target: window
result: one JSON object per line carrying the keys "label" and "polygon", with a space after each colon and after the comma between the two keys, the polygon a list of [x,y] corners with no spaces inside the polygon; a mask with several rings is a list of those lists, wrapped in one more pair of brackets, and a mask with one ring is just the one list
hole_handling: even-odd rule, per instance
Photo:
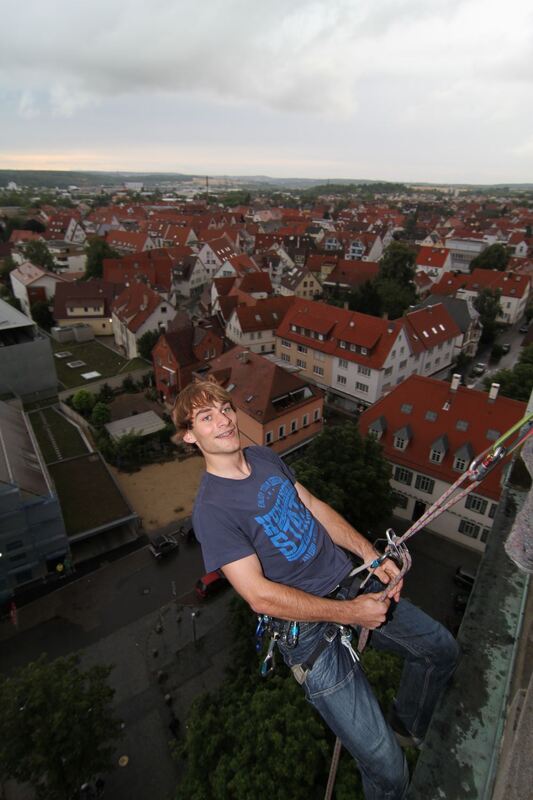
{"label": "window", "polygon": [[280,439],[285,437],[285,425],[280,425],[279,427],[278,434]]}
{"label": "window", "polygon": [[314,410],[313,415],[313,421],[317,422],[320,418],[320,408],[319,410],[318,408]]}
{"label": "window", "polygon": [[267,433],[266,431],[265,442],[266,444],[270,444],[272,441],[273,436],[273,432],[272,431],[268,431]]}
{"label": "window", "polygon": [[494,441],[501,437],[501,433],[498,431],[493,429],[489,429],[487,432],[486,437],[489,440]]}
{"label": "window", "polygon": [[167,307],[165,306],[161,306],[161,310],[160,308],[162,314],[166,314],[167,312]]}
{"label": "window", "polygon": [[496,503],[492,503],[489,512],[489,518],[494,519],[496,512],[497,508],[497,504]]}
{"label": "window", "polygon": [[289,354],[285,353],[282,353],[281,356],[281,360],[285,362],[289,362],[290,364],[290,358]]}
{"label": "window", "polygon": [[401,405],[400,411],[404,414],[408,415],[411,414],[411,413],[413,409],[413,405],[409,403],[405,403]]}
{"label": "window", "polygon": [[291,421],[290,428],[291,433],[293,433],[297,431],[297,420],[295,419]]}
{"label": "window", "polygon": [[438,416],[437,412],[430,410],[426,412],[425,416],[425,420],[428,421],[436,421]]}
{"label": "window", "polygon": [[456,423],[456,429],[462,431],[467,431],[469,426],[469,425],[468,421],[459,419]]}
{"label": "window", "polygon": [[306,361],[305,361],[302,359],[297,359],[296,361],[296,365],[301,368],[304,369],[306,369]]}
{"label": "window", "polygon": [[470,522],[466,520],[461,520],[458,529],[460,533],[471,538],[478,538],[480,530],[480,526]]}
{"label": "window", "polygon": [[355,385],[355,389],[364,393],[368,393],[369,389],[369,386],[365,384],[360,382],[356,382]]}
{"label": "window", "polygon": [[306,346],[299,344],[297,346],[297,350],[298,352],[306,354],[308,352],[308,348]]}
{"label": "window", "polygon": [[308,414],[305,414],[302,419],[302,423],[303,427],[306,427],[309,423],[309,418]]}
{"label": "window", "polygon": [[384,374],[386,376],[390,376],[392,373],[392,367],[387,367],[389,368],[385,369]]}
{"label": "window", "polygon": [[434,492],[435,481],[423,475],[417,475],[415,483],[415,487],[421,491],[430,494]]}
{"label": "window", "polygon": [[467,496],[465,503],[466,508],[480,514],[485,514],[488,505],[488,501],[479,496],[472,494]]}
{"label": "window", "polygon": [[281,342],[282,347],[289,348],[290,350],[291,346],[291,342],[285,339],[282,339]]}
{"label": "window", "polygon": [[486,543],[487,540],[490,533],[490,529],[484,528],[483,527],[482,532],[480,538],[481,542]]}
{"label": "window", "polygon": [[404,468],[400,467],[396,467],[393,475],[395,480],[400,483],[410,486],[412,482],[413,472]]}
{"label": "window", "polygon": [[399,365],[399,368],[400,370],[405,368],[407,364],[407,360],[402,360]]}
{"label": "window", "polygon": [[394,440],[394,446],[395,448],[400,450],[404,450],[407,445],[407,440],[401,437],[395,435]]}
{"label": "window", "polygon": [[337,383],[341,385],[346,385],[347,381],[347,379],[346,377],[342,375],[338,375],[337,378]]}
{"label": "window", "polygon": [[364,375],[364,376],[368,376],[372,373],[371,372],[370,368],[363,366],[359,365],[358,368],[358,373]]}
{"label": "window", "polygon": [[15,563],[21,561],[26,560],[27,556],[26,552],[24,550],[23,552],[10,556],[9,561]]}
{"label": "window", "polygon": [[443,452],[440,450],[436,450],[432,449],[430,455],[430,461],[434,463],[441,463],[443,459]]}
{"label": "window", "polygon": [[395,508],[400,508],[404,509],[408,507],[409,498],[405,495],[399,492],[393,491],[393,500]]}
{"label": "window", "polygon": [[342,340],[339,343],[340,348],[342,349],[346,349],[346,342]]}
{"label": "window", "polygon": [[453,469],[457,471],[464,472],[467,466],[466,460],[464,458],[456,457],[454,461],[453,468]]}
{"label": "window", "polygon": [[322,367],[314,366],[313,369],[313,373],[317,375],[322,376],[324,375],[324,370]]}
{"label": "window", "polygon": [[342,359],[339,359],[339,368],[346,369],[348,368],[348,361],[344,359],[340,358]]}
{"label": "window", "polygon": [[361,347],[360,350],[362,355],[367,355],[368,351],[366,347]]}

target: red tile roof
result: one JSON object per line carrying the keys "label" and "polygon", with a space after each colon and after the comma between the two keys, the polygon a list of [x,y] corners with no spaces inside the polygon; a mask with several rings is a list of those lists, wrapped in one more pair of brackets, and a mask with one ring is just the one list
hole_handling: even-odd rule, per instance
{"label": "red tile roof", "polygon": [[337,265],[324,282],[324,284],[338,284],[343,286],[356,287],[368,280],[373,280],[379,275],[379,267],[378,262],[353,260],[339,259]]}
{"label": "red tile roof", "polygon": [[248,351],[241,347],[236,347],[226,353],[212,360],[210,373],[221,380],[226,387],[233,384],[231,395],[236,407],[263,424],[270,422],[280,415],[285,415],[289,408],[294,409],[304,406],[312,400],[323,395],[322,391],[293,373],[290,373],[262,356]]}
{"label": "red tile roof", "polygon": [[126,324],[127,327],[133,334],[148,320],[161,303],[165,303],[159,295],[143,283],[134,283],[123,290],[113,303],[112,310],[121,321]]}
{"label": "red tile roof", "polygon": [[253,306],[238,305],[235,310],[242,331],[247,333],[266,330],[275,330],[282,322],[288,310],[294,301],[294,297],[289,297],[279,296],[279,297],[257,300]]}
{"label": "red tile roof", "polygon": [[433,287],[433,294],[455,294],[458,289],[464,288],[468,290],[478,292],[484,289],[500,290],[503,297],[523,298],[529,290],[530,279],[528,275],[484,269],[474,269],[471,274],[463,274],[455,276],[447,274],[437,283]]}
{"label": "red tile roof", "polygon": [[444,267],[446,260],[449,256],[450,252],[447,248],[439,248],[424,246],[422,246],[417,255],[416,262],[416,266],[421,267],[427,267],[441,269]]}
{"label": "red tile roof", "polygon": [[[358,421],[361,433],[366,434],[370,426],[382,416],[386,421],[386,430],[381,439],[385,455],[390,461],[450,483],[454,482],[460,474],[453,467],[455,453],[466,444],[470,444],[473,454],[478,455],[492,445],[497,434],[503,433],[523,416],[526,410],[526,404],[499,395],[494,402],[490,402],[488,393],[459,386],[456,392],[452,392],[449,383],[413,374],[362,414]],[[489,474],[476,492],[495,500],[500,496],[501,466]],[[441,464],[430,462],[430,453],[433,443],[444,434],[448,439],[448,449]],[[393,448],[394,434],[408,423],[413,435],[404,451]],[[427,418],[428,412],[432,412],[437,416],[433,421]],[[411,409],[409,413],[402,412],[402,407]]]}

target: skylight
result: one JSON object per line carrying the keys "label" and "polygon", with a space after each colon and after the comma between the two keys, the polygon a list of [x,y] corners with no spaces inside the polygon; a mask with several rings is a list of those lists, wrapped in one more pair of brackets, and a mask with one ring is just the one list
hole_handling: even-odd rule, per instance
{"label": "skylight", "polygon": [[456,423],[456,429],[462,431],[467,431],[469,427],[469,423],[468,421],[459,419]]}
{"label": "skylight", "polygon": [[408,403],[404,403],[401,407],[401,412],[405,414],[409,414],[411,413],[413,409],[413,405]]}
{"label": "skylight", "polygon": [[428,410],[425,415],[425,420],[428,421],[432,421],[430,422],[436,421],[438,416],[437,412],[430,410]]}

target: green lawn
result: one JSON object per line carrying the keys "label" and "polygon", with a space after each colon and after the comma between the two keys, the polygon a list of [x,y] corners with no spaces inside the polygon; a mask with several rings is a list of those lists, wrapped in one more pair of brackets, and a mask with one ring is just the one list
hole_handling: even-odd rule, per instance
{"label": "green lawn", "polygon": [[[67,420],[52,407],[42,409],[42,415],[46,418],[44,423],[40,411],[31,412],[29,416],[45,460],[47,464],[57,461],[58,456],[47,431],[50,430],[56,443],[62,458],[69,458],[87,453],[87,448],[76,427]],[[45,423],[48,423],[48,429]]]}
{"label": "green lawn", "polygon": [[[81,377],[82,373],[96,371],[100,373],[100,377],[105,378],[113,376],[120,372],[123,372],[123,368],[128,364],[128,360],[98,342],[94,340],[90,342],[76,343],[60,343],[52,341],[53,352],[69,352],[73,355],[60,359],[54,357],[58,378],[65,388],[71,388],[78,387],[99,379],[86,380]],[[66,363],[79,360],[86,362],[83,367],[69,368]]]}

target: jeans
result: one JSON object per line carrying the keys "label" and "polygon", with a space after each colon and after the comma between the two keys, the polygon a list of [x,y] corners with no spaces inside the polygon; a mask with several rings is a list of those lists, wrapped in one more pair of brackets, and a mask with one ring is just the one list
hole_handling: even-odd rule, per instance
{"label": "jeans", "polygon": [[[362,778],[366,800],[402,800],[407,792],[409,777],[404,756],[394,734],[385,719],[375,696],[358,661],[354,662],[338,634],[321,654],[307,674],[304,683],[307,698],[357,762]],[[422,739],[425,735],[433,710],[442,691],[455,669],[459,651],[455,640],[446,629],[408,601],[403,599],[397,604],[391,603],[387,622],[378,630],[371,631],[370,642],[374,648],[400,654],[405,660],[395,706],[396,714],[411,734]],[[325,623],[301,623],[298,644],[292,649],[280,643],[280,650],[288,666],[304,663],[312,655],[323,635]],[[378,591],[384,587],[375,578],[365,586],[365,591]],[[355,627],[354,644],[359,631]]]}

